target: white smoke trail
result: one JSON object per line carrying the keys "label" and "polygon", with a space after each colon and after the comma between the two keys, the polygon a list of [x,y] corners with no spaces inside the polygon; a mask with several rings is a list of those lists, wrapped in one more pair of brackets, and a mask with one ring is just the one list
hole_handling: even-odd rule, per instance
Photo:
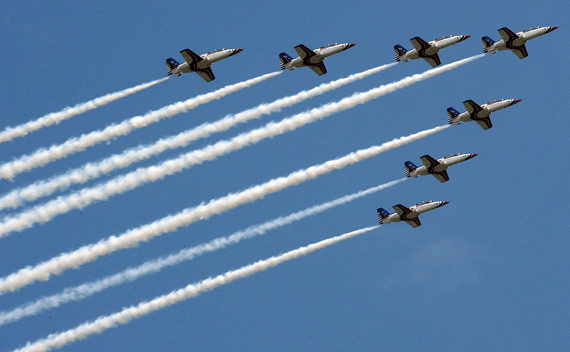
{"label": "white smoke trail", "polygon": [[126,151],[121,154],[114,155],[99,162],[87,164],[81,167],[44,181],[39,181],[24,188],[14,190],[0,198],[0,210],[10,207],[15,208],[27,201],[32,201],[44,196],[49,195],[58,190],[63,190],[75,183],[83,183],[119,168],[124,168],[135,162],[157,155],[167,150],[185,146],[200,138],[206,138],[212,134],[224,131],[238,124],[270,114],[313,97],[335,89],[347,84],[364,78],[393,66],[398,63],[393,63],[378,67],[321,85],[306,91],[302,91],[295,95],[279,99],[269,104],[262,104],[257,107],[244,111],[235,115],[230,115],[214,123],[205,123],[197,127],[174,136],[162,139],[151,145],[145,146],[139,146]]}
{"label": "white smoke trail", "polygon": [[111,93],[87,102],[78,104],[73,107],[68,107],[61,111],[48,114],[36,120],[14,127],[9,127],[0,133],[0,143],[8,141],[18,137],[26,136],[29,133],[54,124],[58,124],[62,121],[70,118],[74,116],[96,108],[140,91],[167,80],[169,77],[168,77],[146,83],[137,86],[113,93]]}
{"label": "white smoke trail", "polygon": [[154,111],[149,112],[145,115],[133,117],[118,124],[111,125],[102,130],[95,131],[81,136],[72,138],[60,145],[55,145],[47,149],[43,148],[38,150],[32,154],[23,156],[13,161],[0,165],[0,179],[10,179],[21,172],[28,171],[34,168],[43,166],[49,163],[85,149],[98,143],[112,139],[129,133],[136,129],[141,128],[165,118],[171,117],[177,114],[185,112],[198,106],[209,102],[215,99],[219,99],[229,94],[240,90],[280,74],[282,72],[276,72],[267,74],[242,82],[221,88],[213,92],[201,95],[182,102],[178,102]]}
{"label": "white smoke trail", "polygon": [[336,170],[358,162],[446,129],[452,125],[444,125],[403,137],[398,138],[380,145],[357,151],[340,158],[293,173],[285,177],[280,177],[242,191],[209,201],[193,208],[187,208],[177,214],[168,216],[151,223],[129,231],[119,236],[112,236],[95,244],[88,245],[69,253],[65,253],[33,267],[26,267],[6,277],[0,279],[0,294],[16,290],[24,286],[39,280],[48,280],[53,273],[57,275],[70,268],[76,268],[85,263],[95,260],[100,256],[106,255],[120,249],[136,246],[139,243],[168,232],[173,232],[179,228],[224,212],[246,203],[253,202],[268,195]]}
{"label": "white smoke trail", "polygon": [[345,204],[354,200],[395,185],[408,179],[404,178],[377,186],[318,205],[306,209],[298,212],[253,226],[228,236],[215,239],[211,241],[156,260],[149,261],[135,268],[130,268],[118,273],[93,282],[89,282],[76,287],[66,289],[62,292],[54,295],[42,298],[34,302],[27,303],[10,311],[0,312],[0,325],[17,321],[25,317],[37,314],[45,310],[57,307],[72,301],[81,300],[111,287],[135,280],[142,276],[158,272],[164,268],[176,265],[185,261],[191,260],[198,256],[224,248],[229,245],[236,244],[243,240],[262,235],[271,230],[322,212],[334,207]]}
{"label": "white smoke trail", "polygon": [[289,260],[297,258],[344,240],[351,238],[378,228],[380,226],[372,226],[334,237],[269,258],[217,276],[213,278],[209,278],[156,298],[125,309],[120,312],[98,318],[94,321],[85,323],[73,329],[57,334],[51,334],[46,338],[32,343],[28,342],[26,346],[13,352],[41,352],[48,351],[54,348],[60,348],[69,343],[86,338],[93,334],[98,334],[110,328],[129,323],[130,321],[198,295],[203,292],[210,291],[222,285],[228,284],[236,280],[247,277],[275,266]]}
{"label": "white smoke trail", "polygon": [[484,55],[483,54],[432,69],[420,74],[405,78],[399,81],[378,87],[363,93],[357,93],[338,102],[330,103],[325,105],[283,120],[278,123],[271,122],[265,126],[237,136],[230,140],[224,140],[200,150],[191,151],[176,158],[168,160],[156,166],[138,169],[125,175],[119,176],[105,183],[70,194],[37,206],[17,215],[6,217],[0,225],[0,238],[13,231],[21,231],[32,226],[37,223],[44,223],[56,216],[77,208],[81,208],[91,204],[96,201],[105,200],[114,195],[126,192],[146,183],[153,182],[164,177],[181,171],[186,168],[234,151],[268,138],[293,130],[306,124],[346,109],[350,108],[433,76],[464,64]]}

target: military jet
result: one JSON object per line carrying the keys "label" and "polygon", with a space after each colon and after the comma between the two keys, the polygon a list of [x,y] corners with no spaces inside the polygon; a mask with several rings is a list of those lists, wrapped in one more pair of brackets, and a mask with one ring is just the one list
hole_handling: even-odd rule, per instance
{"label": "military jet", "polygon": [[426,212],[448,204],[448,201],[430,201],[417,204],[408,208],[400,204],[394,205],[393,208],[396,212],[391,214],[381,207],[377,209],[379,224],[387,224],[387,223],[404,221],[414,228],[422,225],[419,219],[419,215]]}
{"label": "military jet", "polygon": [[172,58],[168,58],[166,61],[167,71],[168,69],[168,75],[176,74],[174,75],[179,76],[183,73],[195,72],[207,82],[209,82],[215,79],[212,69],[210,67],[213,63],[234,55],[242,51],[244,49],[221,49],[206,53],[207,54],[198,55],[189,49],[185,49],[180,52],[185,59],[184,63],[180,64]]}
{"label": "military jet", "polygon": [[419,37],[415,37],[410,40],[414,47],[415,48],[409,51],[399,44],[394,46],[395,55],[396,61],[402,61],[406,62],[411,59],[417,59],[422,58],[428,62],[433,67],[439,66],[441,63],[438,53],[441,49],[445,48],[460,42],[470,37],[470,35],[456,36],[451,35],[448,37],[444,37],[428,42]]}
{"label": "military jet", "polygon": [[462,122],[475,121],[485,130],[493,127],[489,115],[493,112],[519,103],[522,99],[501,99],[481,105],[479,105],[472,100],[469,100],[462,102],[467,110],[466,112],[460,113],[452,107],[447,109],[448,119],[449,124],[453,123],[458,125]]}
{"label": "military jet", "polygon": [[303,67],[307,66],[320,76],[326,74],[327,70],[323,62],[327,57],[348,49],[356,45],[357,44],[351,43],[340,44],[335,43],[312,50],[302,44],[298,45],[294,47],[300,57],[294,58],[294,59],[285,52],[280,53],[279,55],[281,70],[287,69],[292,70],[297,67]]}
{"label": "military jet", "polygon": [[551,32],[559,27],[553,26],[551,27],[540,27],[532,28],[516,33],[513,32],[506,27],[501,28],[498,31],[502,39],[500,41],[496,42],[487,36],[482,37],[483,47],[483,51],[493,54],[497,51],[510,49],[519,59],[527,57],[528,53],[525,44],[530,40]]}
{"label": "military jet", "polygon": [[448,181],[449,179],[446,169],[451,166],[470,159],[478,155],[479,154],[458,154],[441,158],[437,160],[429,155],[425,155],[420,158],[424,165],[419,168],[410,161],[405,162],[406,177],[412,177],[416,178],[419,176],[428,175],[430,174],[434,176],[442,183]]}

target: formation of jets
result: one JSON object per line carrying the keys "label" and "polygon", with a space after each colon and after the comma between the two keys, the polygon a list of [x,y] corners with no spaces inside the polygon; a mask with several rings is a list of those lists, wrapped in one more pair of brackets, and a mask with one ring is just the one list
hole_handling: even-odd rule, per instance
{"label": "formation of jets", "polygon": [[[198,55],[189,49],[185,49],[180,52],[186,61],[181,64],[172,58],[167,58],[166,63],[168,75],[174,75],[179,76],[183,73],[195,72],[207,82],[212,81],[215,77],[210,67],[213,63],[234,55],[242,51],[244,49],[223,49]],[[326,74],[327,70],[323,62],[327,57],[354,47],[355,43],[347,43],[341,44],[335,43],[312,50],[302,44],[293,47],[299,56],[295,59],[283,51],[279,56],[281,70],[293,70],[298,67],[308,67],[320,76]],[[423,59],[433,67],[441,65],[441,61],[438,54],[441,50],[470,38],[470,34],[457,36],[452,35],[428,42],[418,36],[410,39],[414,49],[408,50],[398,44],[394,46],[396,62],[418,59]],[[553,31],[559,27],[552,26],[550,27],[536,27],[516,33],[505,27],[498,30],[502,40],[496,42],[487,36],[482,37],[483,51],[494,54],[498,51],[510,49],[521,59],[528,56],[525,44],[532,39]]]}
{"label": "formation of jets", "polygon": [[[281,70],[293,70],[298,67],[308,67],[320,76],[326,74],[327,70],[323,62],[328,57],[351,48],[357,44],[351,43],[339,44],[335,43],[312,50],[302,44],[293,47],[299,56],[294,58],[282,51],[279,56]],[[217,50],[199,56],[189,49],[185,49],[180,52],[186,62],[180,64],[171,57],[166,60],[168,75],[173,75],[179,76],[183,73],[195,72],[207,82],[212,81],[215,77],[210,67],[213,63],[237,54],[244,49],[225,49]],[[456,44],[470,38],[470,35],[451,36],[427,42],[418,36],[410,39],[414,49],[408,50],[398,44],[394,46],[396,61],[405,61],[417,59],[423,59],[433,67],[441,65],[441,61],[438,54],[440,50]],[[502,39],[496,42],[487,36],[482,37],[484,53],[494,53],[504,50],[510,50],[521,59],[529,56],[525,44],[530,40],[556,30],[557,26],[532,28],[516,33],[505,27],[498,30]],[[467,100],[463,102],[467,111],[460,113],[452,107],[447,109],[448,119],[449,124],[459,124],[463,122],[476,121],[485,131],[493,126],[489,117],[491,113],[519,103],[522,99],[502,99],[480,105],[471,100]],[[420,156],[423,166],[418,167],[410,161],[405,162],[406,177],[416,177],[426,175],[432,175],[442,183],[450,180],[446,170],[451,166],[473,158],[479,154],[452,154],[451,156],[435,159],[429,155]],[[419,214],[444,206],[450,202],[444,201],[430,201],[408,207],[398,204],[393,206],[395,213],[390,214],[384,208],[378,208],[377,212],[379,224],[404,221],[414,228],[422,225],[419,219]]]}

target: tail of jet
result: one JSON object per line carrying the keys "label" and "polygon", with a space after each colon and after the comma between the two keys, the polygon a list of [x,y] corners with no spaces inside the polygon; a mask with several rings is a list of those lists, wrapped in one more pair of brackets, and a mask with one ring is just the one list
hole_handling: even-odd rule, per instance
{"label": "tail of jet", "polygon": [[415,171],[413,170],[417,169],[417,166],[410,161],[406,161],[405,163],[406,177],[410,177],[410,172]]}
{"label": "tail of jet", "polygon": [[[495,45],[495,41],[490,38],[491,37],[485,36],[483,37],[482,38],[483,48],[483,52],[486,53],[488,52],[488,47],[493,45],[494,43]],[[493,54],[497,51],[493,51],[491,53]]]}
{"label": "tail of jet", "polygon": [[406,54],[407,52],[407,50],[402,46],[398,44],[394,46],[395,56],[396,61],[398,62],[400,61],[400,57]]}
{"label": "tail of jet", "polygon": [[166,60],[167,72],[168,70],[168,75],[172,75],[172,69],[173,69],[179,66],[179,63],[175,60],[173,58],[169,58]]}
{"label": "tail of jet", "polygon": [[379,224],[383,225],[383,219],[387,218],[389,215],[389,213],[383,208],[378,208],[377,211]]}
{"label": "tail of jet", "polygon": [[285,69],[285,64],[286,64],[292,61],[293,58],[286,53],[284,52],[283,52],[279,54],[279,58],[281,67],[281,71]]}
{"label": "tail of jet", "polygon": [[447,109],[448,121],[449,124],[451,124],[453,123],[453,119],[459,115],[459,112],[455,109],[452,107],[451,107]]}

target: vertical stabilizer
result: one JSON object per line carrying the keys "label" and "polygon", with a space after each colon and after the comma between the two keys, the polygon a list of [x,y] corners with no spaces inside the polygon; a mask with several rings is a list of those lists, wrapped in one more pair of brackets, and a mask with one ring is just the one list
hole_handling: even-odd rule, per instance
{"label": "vertical stabilizer", "polygon": [[[407,52],[407,50],[402,46],[398,44],[394,46],[395,56],[395,58],[397,62],[401,61],[401,56],[405,55]],[[405,61],[407,61],[406,59]]]}
{"label": "vertical stabilizer", "polygon": [[406,161],[405,163],[406,177],[410,177],[410,173],[417,169],[417,166],[410,161]]}
{"label": "vertical stabilizer", "polygon": [[378,208],[377,211],[378,216],[379,224],[383,224],[383,219],[387,218],[389,215],[389,213],[383,208]]}
{"label": "vertical stabilizer", "polygon": [[[482,38],[483,48],[483,52],[486,53],[490,51],[488,51],[488,47],[493,46],[495,43],[495,41],[490,38],[491,37],[485,36],[483,37]],[[497,51],[495,50],[491,51],[489,52],[491,53],[493,54]]]}
{"label": "vertical stabilizer", "polygon": [[[291,62],[293,58],[286,53],[284,52],[283,52],[279,54],[279,57],[281,69],[282,70],[286,69],[285,65],[290,62]],[[293,69],[291,68],[290,68],[291,70]]]}
{"label": "vertical stabilizer", "polygon": [[455,109],[452,107],[451,107],[447,109],[448,121],[449,124],[451,124],[453,123],[453,119],[457,117],[459,114],[459,112]]}

